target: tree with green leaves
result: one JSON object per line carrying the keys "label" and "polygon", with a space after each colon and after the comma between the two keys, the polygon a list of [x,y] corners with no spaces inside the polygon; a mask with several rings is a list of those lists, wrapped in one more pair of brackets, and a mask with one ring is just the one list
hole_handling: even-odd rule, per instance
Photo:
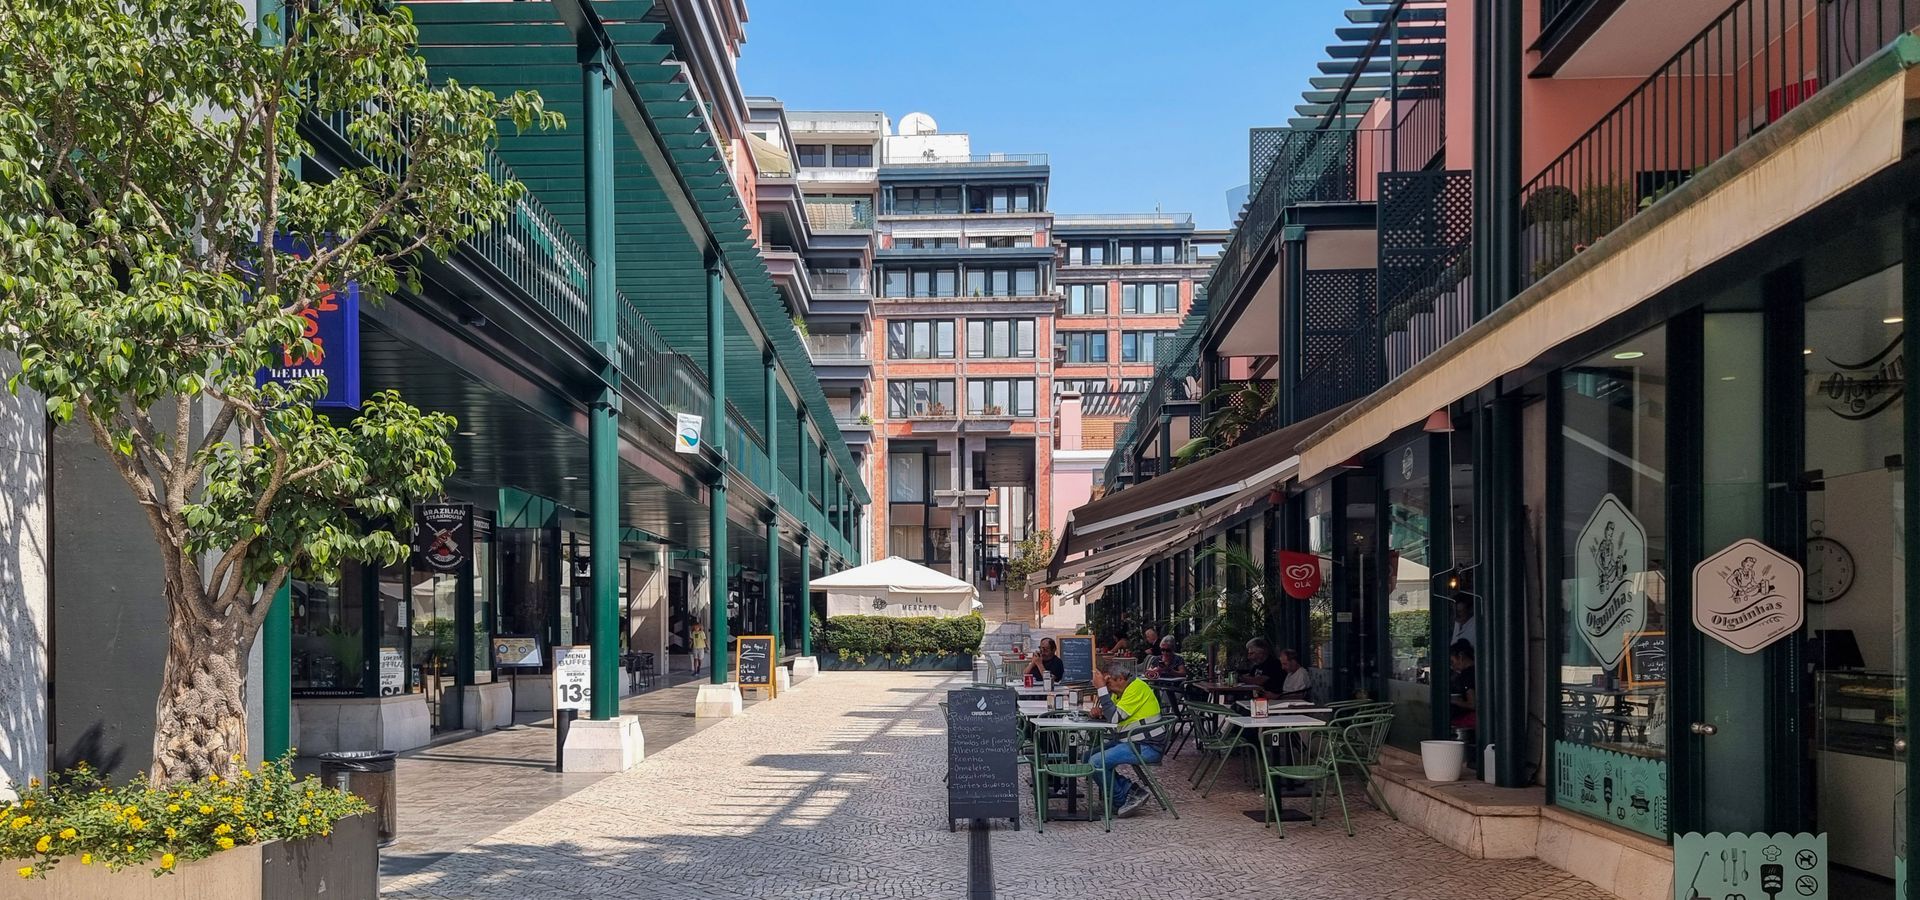
{"label": "tree with green leaves", "polygon": [[1248,640],[1265,635],[1268,628],[1267,577],[1258,557],[1246,550],[1228,543],[1219,543],[1196,553],[1196,567],[1218,564],[1217,574],[1211,585],[1194,593],[1178,616],[1193,623],[1186,645],[1208,647],[1211,662],[1214,647],[1225,647],[1224,663],[1237,658]]}
{"label": "tree with green leaves", "polygon": [[[412,264],[502,219],[525,188],[488,177],[484,162],[503,121],[521,129],[563,124],[529,92],[501,98],[482,90],[430,82],[408,11],[380,0],[283,0],[259,17],[238,0],[8,0],[0,7],[0,349],[18,358],[8,389],[37,391],[56,420],[87,429],[127,486],[160,548],[170,639],[158,702],[151,776],[169,782],[231,772],[247,750],[244,692],[247,655],[277,591],[289,577],[329,579],[347,559],[386,565],[404,559],[412,502],[437,494],[453,467],[450,417],[418,411],[391,392],[376,393],[349,422],[313,410],[323,379],[259,384],[255,373],[284,358],[319,358],[311,318],[338,286],[354,283],[375,299],[412,282]],[[302,125],[340,121],[363,161],[321,177],[301,177],[311,149]]]}

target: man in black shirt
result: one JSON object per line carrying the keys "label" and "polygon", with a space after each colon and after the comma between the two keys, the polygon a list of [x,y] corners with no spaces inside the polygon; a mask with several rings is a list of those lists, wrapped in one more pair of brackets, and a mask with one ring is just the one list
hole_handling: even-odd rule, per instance
{"label": "man in black shirt", "polygon": [[1031,659],[1023,674],[1032,674],[1037,682],[1043,681],[1047,674],[1051,674],[1056,684],[1064,680],[1064,664],[1058,653],[1056,643],[1052,637],[1043,637],[1040,641],[1035,655]]}
{"label": "man in black shirt", "polygon": [[1274,655],[1271,643],[1266,638],[1254,638],[1246,643],[1246,664],[1237,671],[1237,683],[1253,686],[1276,697],[1281,691],[1287,673]]}
{"label": "man in black shirt", "polygon": [[1475,688],[1475,650],[1473,644],[1463,639],[1454,642],[1450,648],[1450,724],[1463,739],[1471,743],[1474,739],[1472,733],[1477,727],[1477,698]]}

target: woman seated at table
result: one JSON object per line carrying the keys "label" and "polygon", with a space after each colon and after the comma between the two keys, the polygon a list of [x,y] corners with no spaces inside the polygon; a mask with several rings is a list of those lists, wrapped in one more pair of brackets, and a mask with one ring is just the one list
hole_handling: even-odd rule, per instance
{"label": "woman seated at table", "polygon": [[1169,635],[1160,639],[1158,646],[1147,658],[1146,677],[1150,679],[1178,679],[1187,677],[1187,669],[1184,661],[1176,651],[1174,638]]}
{"label": "woman seated at table", "polygon": [[1122,635],[1115,635],[1111,644],[1101,649],[1102,654],[1108,656],[1116,656],[1126,654],[1129,648],[1128,640]]}
{"label": "woman seated at table", "polygon": [[1030,660],[1022,675],[1032,675],[1036,682],[1043,681],[1049,673],[1056,684],[1062,682],[1064,675],[1064,665],[1058,653],[1056,641],[1050,637],[1042,637],[1035,654]]}

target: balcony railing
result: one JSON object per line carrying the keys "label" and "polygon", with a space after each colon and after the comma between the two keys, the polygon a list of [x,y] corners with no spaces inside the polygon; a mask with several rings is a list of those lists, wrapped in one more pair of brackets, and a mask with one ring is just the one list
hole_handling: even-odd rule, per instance
{"label": "balcony railing", "polygon": [[619,351],[623,378],[670,412],[707,415],[711,396],[705,376],[691,359],[672,350],[631,301],[620,294]]}
{"label": "balcony railing", "polygon": [[1850,69],[1920,23],[1912,0],[1738,0],[1595,124],[1522,190],[1521,281],[1534,283],[1688,180],[1693,174],[1734,150]]}
{"label": "balcony railing", "polygon": [[867,334],[819,334],[806,336],[805,341],[811,359],[816,362],[868,362],[869,343]]}
{"label": "balcony railing", "polygon": [[1302,202],[1374,200],[1376,174],[1389,169],[1395,156],[1392,129],[1336,129],[1287,132],[1279,141],[1266,176],[1244,213],[1208,282],[1208,296],[1228,299],[1248,264],[1278,224],[1285,209]]}
{"label": "balcony railing", "polygon": [[[559,321],[561,325],[581,339],[590,339],[591,314],[587,293],[593,267],[586,253],[531,192],[515,203],[507,216],[468,238],[466,244]],[[381,119],[355,110],[335,110],[321,118],[321,122],[370,164],[396,178],[403,177],[409,162],[404,156],[372,151],[374,135],[365,129],[390,127]],[[485,162],[487,174],[497,183],[518,179],[516,173],[490,149]]]}
{"label": "balcony railing", "polygon": [[873,226],[873,203],[870,199],[809,197],[804,200],[808,222],[815,230],[867,230]]}
{"label": "balcony railing", "polygon": [[942,155],[931,158],[918,158],[902,160],[889,159],[882,164],[886,167],[933,167],[964,164],[975,165],[1040,166],[1048,165],[1048,155],[1044,153],[986,153],[988,154]]}
{"label": "balcony railing", "polygon": [[855,268],[817,267],[811,269],[811,286],[817,292],[835,292],[864,293],[870,290],[870,273],[867,269]]}

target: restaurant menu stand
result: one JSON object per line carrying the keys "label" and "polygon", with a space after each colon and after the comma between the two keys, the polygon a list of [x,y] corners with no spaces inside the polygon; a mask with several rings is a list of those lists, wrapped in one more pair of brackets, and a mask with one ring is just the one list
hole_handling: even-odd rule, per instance
{"label": "restaurant menu stand", "polygon": [[1018,830],[1020,811],[1018,766],[1019,741],[1017,696],[1014,690],[1001,688],[963,688],[948,691],[948,815],[950,831],[957,830],[956,821],[1005,818]]}

